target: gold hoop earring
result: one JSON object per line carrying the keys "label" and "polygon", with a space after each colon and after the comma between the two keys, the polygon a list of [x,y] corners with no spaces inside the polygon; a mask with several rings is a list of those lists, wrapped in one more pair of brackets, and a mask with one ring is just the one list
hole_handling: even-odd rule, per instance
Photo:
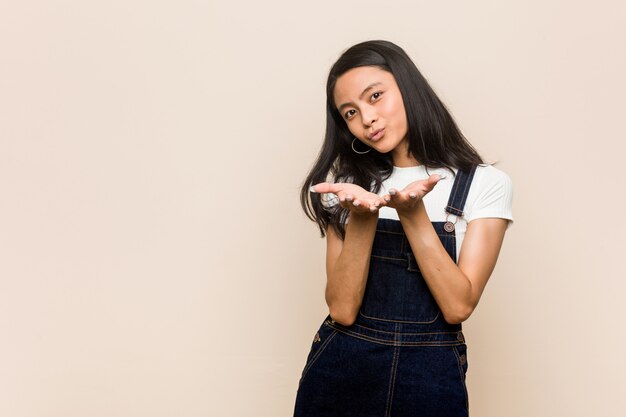
{"label": "gold hoop earring", "polygon": [[361,152],[356,150],[354,146],[354,143],[356,139],[358,138],[354,137],[352,142],[351,145],[353,151],[358,154],[365,154],[372,150],[371,146],[367,151]]}

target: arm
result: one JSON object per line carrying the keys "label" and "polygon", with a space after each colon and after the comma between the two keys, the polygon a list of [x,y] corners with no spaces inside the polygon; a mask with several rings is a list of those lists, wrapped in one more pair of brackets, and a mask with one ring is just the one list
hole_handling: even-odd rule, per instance
{"label": "arm", "polygon": [[420,199],[415,209],[397,212],[417,261],[420,271],[440,308],[446,321],[450,323],[459,323],[466,320],[472,313],[478,302],[496,263],[502,244],[508,220],[500,218],[480,218],[469,222],[462,246],[461,254],[458,260],[458,265],[452,260],[439,239],[426,212],[423,201]]}
{"label": "arm", "polygon": [[340,205],[350,210],[348,216],[345,233],[345,239],[341,240],[332,227],[326,228],[327,246],[326,264],[327,280],[325,297],[332,319],[344,325],[349,326],[355,321],[363,299],[369,270],[370,258],[378,220],[378,207],[386,205],[386,201],[379,196],[363,189],[357,185],[348,183],[321,183],[312,186],[311,192],[330,193],[337,195]]}
{"label": "arm", "polygon": [[327,249],[326,260],[327,282],[325,293],[325,297],[332,319],[342,324],[348,326],[354,322],[363,298],[369,269],[370,257],[378,219],[378,211],[372,214],[359,214],[351,213],[346,228],[345,241],[341,239],[331,227],[327,227]]}

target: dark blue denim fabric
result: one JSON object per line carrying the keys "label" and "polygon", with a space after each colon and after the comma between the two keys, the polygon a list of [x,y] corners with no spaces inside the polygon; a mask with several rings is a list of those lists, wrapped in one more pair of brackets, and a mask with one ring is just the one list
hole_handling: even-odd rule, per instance
{"label": "dark blue denim fabric", "polygon": [[[294,417],[467,417],[469,404],[465,382],[467,367],[467,350],[461,324],[450,324],[446,322],[421,273],[399,220],[380,218],[377,225],[364,297],[356,320],[350,327],[334,322],[328,314],[314,336],[299,383],[295,404]],[[468,172],[458,171],[446,209],[450,213],[461,215],[475,168]],[[445,231],[444,222],[432,222],[443,245],[453,260],[457,262],[455,231]]]}

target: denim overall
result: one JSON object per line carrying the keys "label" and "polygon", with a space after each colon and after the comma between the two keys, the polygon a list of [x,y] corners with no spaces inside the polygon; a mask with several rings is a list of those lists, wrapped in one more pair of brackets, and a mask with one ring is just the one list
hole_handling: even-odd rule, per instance
{"label": "denim overall", "polygon": [[[332,320],[330,314],[326,317],[315,335],[300,379],[295,402],[294,417],[468,417],[468,397],[465,381],[467,369],[467,350],[461,324],[450,324],[446,322],[421,273],[399,220],[379,218],[373,243],[367,281],[363,299],[356,321],[351,326],[344,326]],[[476,167],[467,172],[458,170],[445,211],[461,217]],[[453,223],[432,222],[434,228],[448,254],[457,264],[456,241]]]}

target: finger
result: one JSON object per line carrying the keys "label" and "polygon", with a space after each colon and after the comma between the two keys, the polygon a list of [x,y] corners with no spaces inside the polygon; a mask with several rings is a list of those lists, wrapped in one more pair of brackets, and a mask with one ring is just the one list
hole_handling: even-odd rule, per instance
{"label": "finger", "polygon": [[353,202],[353,205],[356,207],[360,205],[360,204],[359,200],[355,199]]}
{"label": "finger", "polygon": [[417,198],[417,196],[415,192],[410,192],[409,195],[410,198],[413,199]]}
{"label": "finger", "polygon": [[314,185],[310,187],[310,191],[312,192],[323,193],[335,193],[335,194],[341,191],[341,187],[338,185],[334,183],[323,182]]}
{"label": "finger", "polygon": [[352,206],[353,205],[349,202],[345,201],[341,203],[340,203],[343,208],[346,209],[350,210]]}
{"label": "finger", "polygon": [[446,174],[432,174],[427,180],[426,184],[428,191],[432,190],[436,185],[436,184],[444,178],[446,178]]}
{"label": "finger", "polygon": [[446,174],[432,174],[429,178],[429,180],[434,182],[436,183],[445,178],[446,178]]}
{"label": "finger", "polygon": [[342,207],[346,209],[350,209],[354,207],[352,200],[354,198],[348,194],[342,193],[343,200],[342,201]]}
{"label": "finger", "polygon": [[389,190],[389,195],[392,197],[396,195],[397,194],[397,190],[394,188],[393,188]]}

